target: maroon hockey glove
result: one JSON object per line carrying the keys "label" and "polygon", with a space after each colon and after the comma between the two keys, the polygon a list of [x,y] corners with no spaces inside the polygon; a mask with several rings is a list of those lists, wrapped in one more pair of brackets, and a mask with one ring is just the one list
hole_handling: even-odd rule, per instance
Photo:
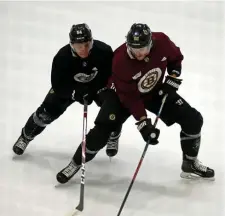
{"label": "maroon hockey glove", "polygon": [[179,79],[169,75],[167,75],[163,84],[162,85],[162,89],[161,89],[163,94],[170,94],[176,92],[179,88],[180,84],[182,83],[182,79]]}
{"label": "maroon hockey glove", "polygon": [[143,138],[146,142],[148,142],[150,138],[150,143],[151,145],[155,145],[158,144],[158,139],[160,132],[160,130],[154,127],[151,122],[151,119],[146,119],[142,120],[136,123],[137,127],[141,134]]}

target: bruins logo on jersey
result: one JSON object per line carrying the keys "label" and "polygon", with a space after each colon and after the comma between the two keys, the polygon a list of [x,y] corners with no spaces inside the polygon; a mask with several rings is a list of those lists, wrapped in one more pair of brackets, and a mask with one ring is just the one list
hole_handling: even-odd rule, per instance
{"label": "bruins logo on jersey", "polygon": [[153,89],[160,78],[162,74],[162,72],[160,68],[155,68],[150,70],[139,80],[138,85],[138,90],[142,93],[147,93],[151,91]]}
{"label": "bruins logo on jersey", "polygon": [[115,120],[116,118],[115,114],[110,114],[109,117],[110,120]]}

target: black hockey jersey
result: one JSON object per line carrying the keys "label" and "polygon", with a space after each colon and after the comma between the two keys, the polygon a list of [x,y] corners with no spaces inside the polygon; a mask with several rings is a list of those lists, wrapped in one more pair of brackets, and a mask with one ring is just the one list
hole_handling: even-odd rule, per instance
{"label": "black hockey jersey", "polygon": [[107,85],[108,79],[112,73],[112,63],[113,53],[112,49],[109,45],[97,40],[93,40],[93,46],[88,57],[83,59],[76,55],[72,50],[69,44],[61,48],[55,56],[52,64],[51,79],[52,87],[54,91],[59,97],[66,98],[73,98],[74,94],[81,98],[86,94],[90,94],[94,95],[99,90]]}

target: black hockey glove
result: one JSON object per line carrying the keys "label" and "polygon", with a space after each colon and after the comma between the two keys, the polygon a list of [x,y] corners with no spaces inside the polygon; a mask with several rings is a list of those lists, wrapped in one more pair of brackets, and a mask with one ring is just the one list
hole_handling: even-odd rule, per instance
{"label": "black hockey glove", "polygon": [[162,85],[162,90],[161,88],[162,92],[160,93],[165,94],[170,94],[176,92],[179,88],[180,84],[182,83],[182,79],[179,79],[169,75],[167,75],[163,84]]}
{"label": "black hockey glove", "polygon": [[106,87],[102,87],[104,88],[99,89],[96,94],[95,101],[97,105],[97,106],[101,107],[106,98],[108,98],[108,90],[110,90]]}
{"label": "black hockey glove", "polygon": [[73,97],[72,95],[72,100],[74,100],[78,102],[83,105],[84,105],[84,100],[86,100],[88,105],[90,105],[93,101],[93,99],[91,95],[87,94],[87,93],[83,95],[74,91],[75,92]]}
{"label": "black hockey glove", "polygon": [[73,99],[74,100],[78,102],[83,105],[84,103],[84,97],[87,102],[89,106],[93,101],[93,94],[92,96],[89,90],[87,85],[85,84],[77,84],[76,89],[77,90],[74,90],[72,95]]}
{"label": "black hockey glove", "polygon": [[160,130],[154,127],[151,122],[151,119],[146,119],[142,120],[136,123],[137,127],[141,134],[143,138],[147,143],[150,138],[150,144],[153,145],[159,144],[158,143],[158,139],[160,132]]}
{"label": "black hockey glove", "polygon": [[93,101],[93,96],[90,94],[85,94],[83,97],[82,103],[79,101],[81,104],[84,104],[85,100],[89,106]]}

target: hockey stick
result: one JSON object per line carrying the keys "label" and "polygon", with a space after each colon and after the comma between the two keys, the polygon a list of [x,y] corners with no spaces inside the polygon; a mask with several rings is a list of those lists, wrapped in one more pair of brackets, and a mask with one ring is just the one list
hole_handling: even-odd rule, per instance
{"label": "hockey stick", "polygon": [[76,208],[76,209],[72,214],[71,216],[80,215],[84,208],[84,197],[85,179],[85,171],[86,153],[86,144],[87,126],[87,117],[88,105],[88,101],[87,101],[84,96],[84,101],[83,118],[83,124],[82,141],[82,160],[81,175],[80,192],[80,199],[79,203]]}
{"label": "hockey stick", "polygon": [[[146,144],[141,157],[135,172],[133,176],[132,180],[129,186],[123,201],[121,205],[118,213],[117,216],[121,216],[120,215],[122,211],[129,194],[132,188],[134,182],[138,173],[144,158],[146,153],[148,149],[148,147],[151,141],[151,140],[150,138]],[[162,103],[159,110],[154,123],[154,127],[156,127],[157,124],[161,114],[161,112],[164,106],[166,99],[168,95],[167,93],[163,98],[162,101]]]}

